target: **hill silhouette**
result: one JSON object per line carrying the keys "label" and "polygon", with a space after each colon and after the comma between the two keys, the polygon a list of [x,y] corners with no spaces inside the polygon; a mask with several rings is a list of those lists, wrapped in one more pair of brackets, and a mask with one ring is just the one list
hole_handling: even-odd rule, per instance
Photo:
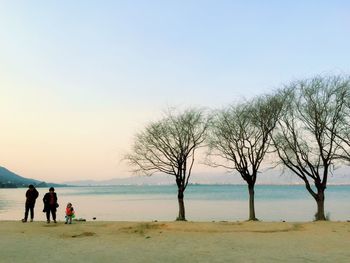
{"label": "hill silhouette", "polygon": [[33,184],[35,187],[62,186],[66,186],[64,185],[56,184],[52,183],[48,183],[34,179],[30,178],[26,178],[19,175],[13,172],[12,172],[4,167],[0,166],[0,188],[11,188],[28,187],[29,184]]}

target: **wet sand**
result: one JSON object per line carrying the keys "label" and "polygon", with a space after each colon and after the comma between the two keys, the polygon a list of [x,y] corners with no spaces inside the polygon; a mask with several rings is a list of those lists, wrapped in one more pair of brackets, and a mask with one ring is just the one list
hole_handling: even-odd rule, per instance
{"label": "wet sand", "polygon": [[99,262],[220,262],[350,262],[350,222],[311,222],[307,223],[267,222],[127,222],[75,222],[71,225],[66,225],[62,222],[47,224],[43,222],[24,223],[17,221],[0,221],[0,262],[8,263],[13,262],[69,262],[76,263]]}

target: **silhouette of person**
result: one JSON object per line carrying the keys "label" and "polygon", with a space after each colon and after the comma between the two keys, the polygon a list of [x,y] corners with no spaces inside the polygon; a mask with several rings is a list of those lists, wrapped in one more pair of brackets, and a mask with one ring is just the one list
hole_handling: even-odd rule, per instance
{"label": "silhouette of person", "polygon": [[57,207],[59,206],[57,202],[57,194],[55,193],[55,189],[52,187],[50,187],[49,192],[44,195],[43,200],[44,204],[44,208],[43,212],[46,212],[47,223],[50,223],[50,213],[51,213],[54,223],[56,223],[56,215]]}
{"label": "silhouette of person", "polygon": [[34,185],[30,184],[28,187],[28,189],[26,192],[26,193],[25,212],[24,217],[22,220],[22,222],[27,222],[28,218],[28,214],[30,210],[30,222],[33,222],[34,216],[34,208],[36,200],[39,195],[39,194]]}

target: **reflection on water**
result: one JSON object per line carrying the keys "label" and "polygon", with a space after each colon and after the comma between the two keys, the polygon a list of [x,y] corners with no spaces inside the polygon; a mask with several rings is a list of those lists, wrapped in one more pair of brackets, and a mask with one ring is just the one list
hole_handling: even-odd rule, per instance
{"label": "reflection on water", "polygon": [[[178,209],[177,198],[177,186],[124,186],[90,187],[57,188],[58,200],[60,206],[57,213],[58,219],[63,220],[66,203],[71,202],[75,208],[77,217],[89,220],[95,217],[99,220],[137,221],[166,220],[174,220],[177,216]],[[188,220],[199,221],[226,221],[246,220],[248,216],[248,198],[247,187],[243,185],[190,185],[185,193],[186,216]],[[259,219],[266,221],[311,221],[316,210],[316,203],[307,192],[303,186],[258,186],[256,188],[256,214]],[[350,216],[350,186],[331,186],[327,188],[325,207],[330,216],[331,220],[348,220]],[[27,189],[0,189],[0,220],[18,220],[22,218],[24,211],[25,193]],[[48,189],[38,189],[40,193],[35,208],[35,220],[44,221],[46,216],[42,211],[43,207],[42,198]]]}

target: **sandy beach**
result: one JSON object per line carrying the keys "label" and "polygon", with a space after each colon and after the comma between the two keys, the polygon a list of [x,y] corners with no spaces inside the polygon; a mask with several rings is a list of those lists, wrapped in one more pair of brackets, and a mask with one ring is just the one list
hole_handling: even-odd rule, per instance
{"label": "sandy beach", "polygon": [[0,231],[1,235],[0,244],[0,262],[72,262],[76,263],[99,262],[350,262],[350,222],[344,222],[274,223],[264,222],[210,222],[206,223],[192,222],[75,222],[71,225],[66,225],[62,222],[48,224],[44,222],[22,223],[18,221],[0,221]]}

